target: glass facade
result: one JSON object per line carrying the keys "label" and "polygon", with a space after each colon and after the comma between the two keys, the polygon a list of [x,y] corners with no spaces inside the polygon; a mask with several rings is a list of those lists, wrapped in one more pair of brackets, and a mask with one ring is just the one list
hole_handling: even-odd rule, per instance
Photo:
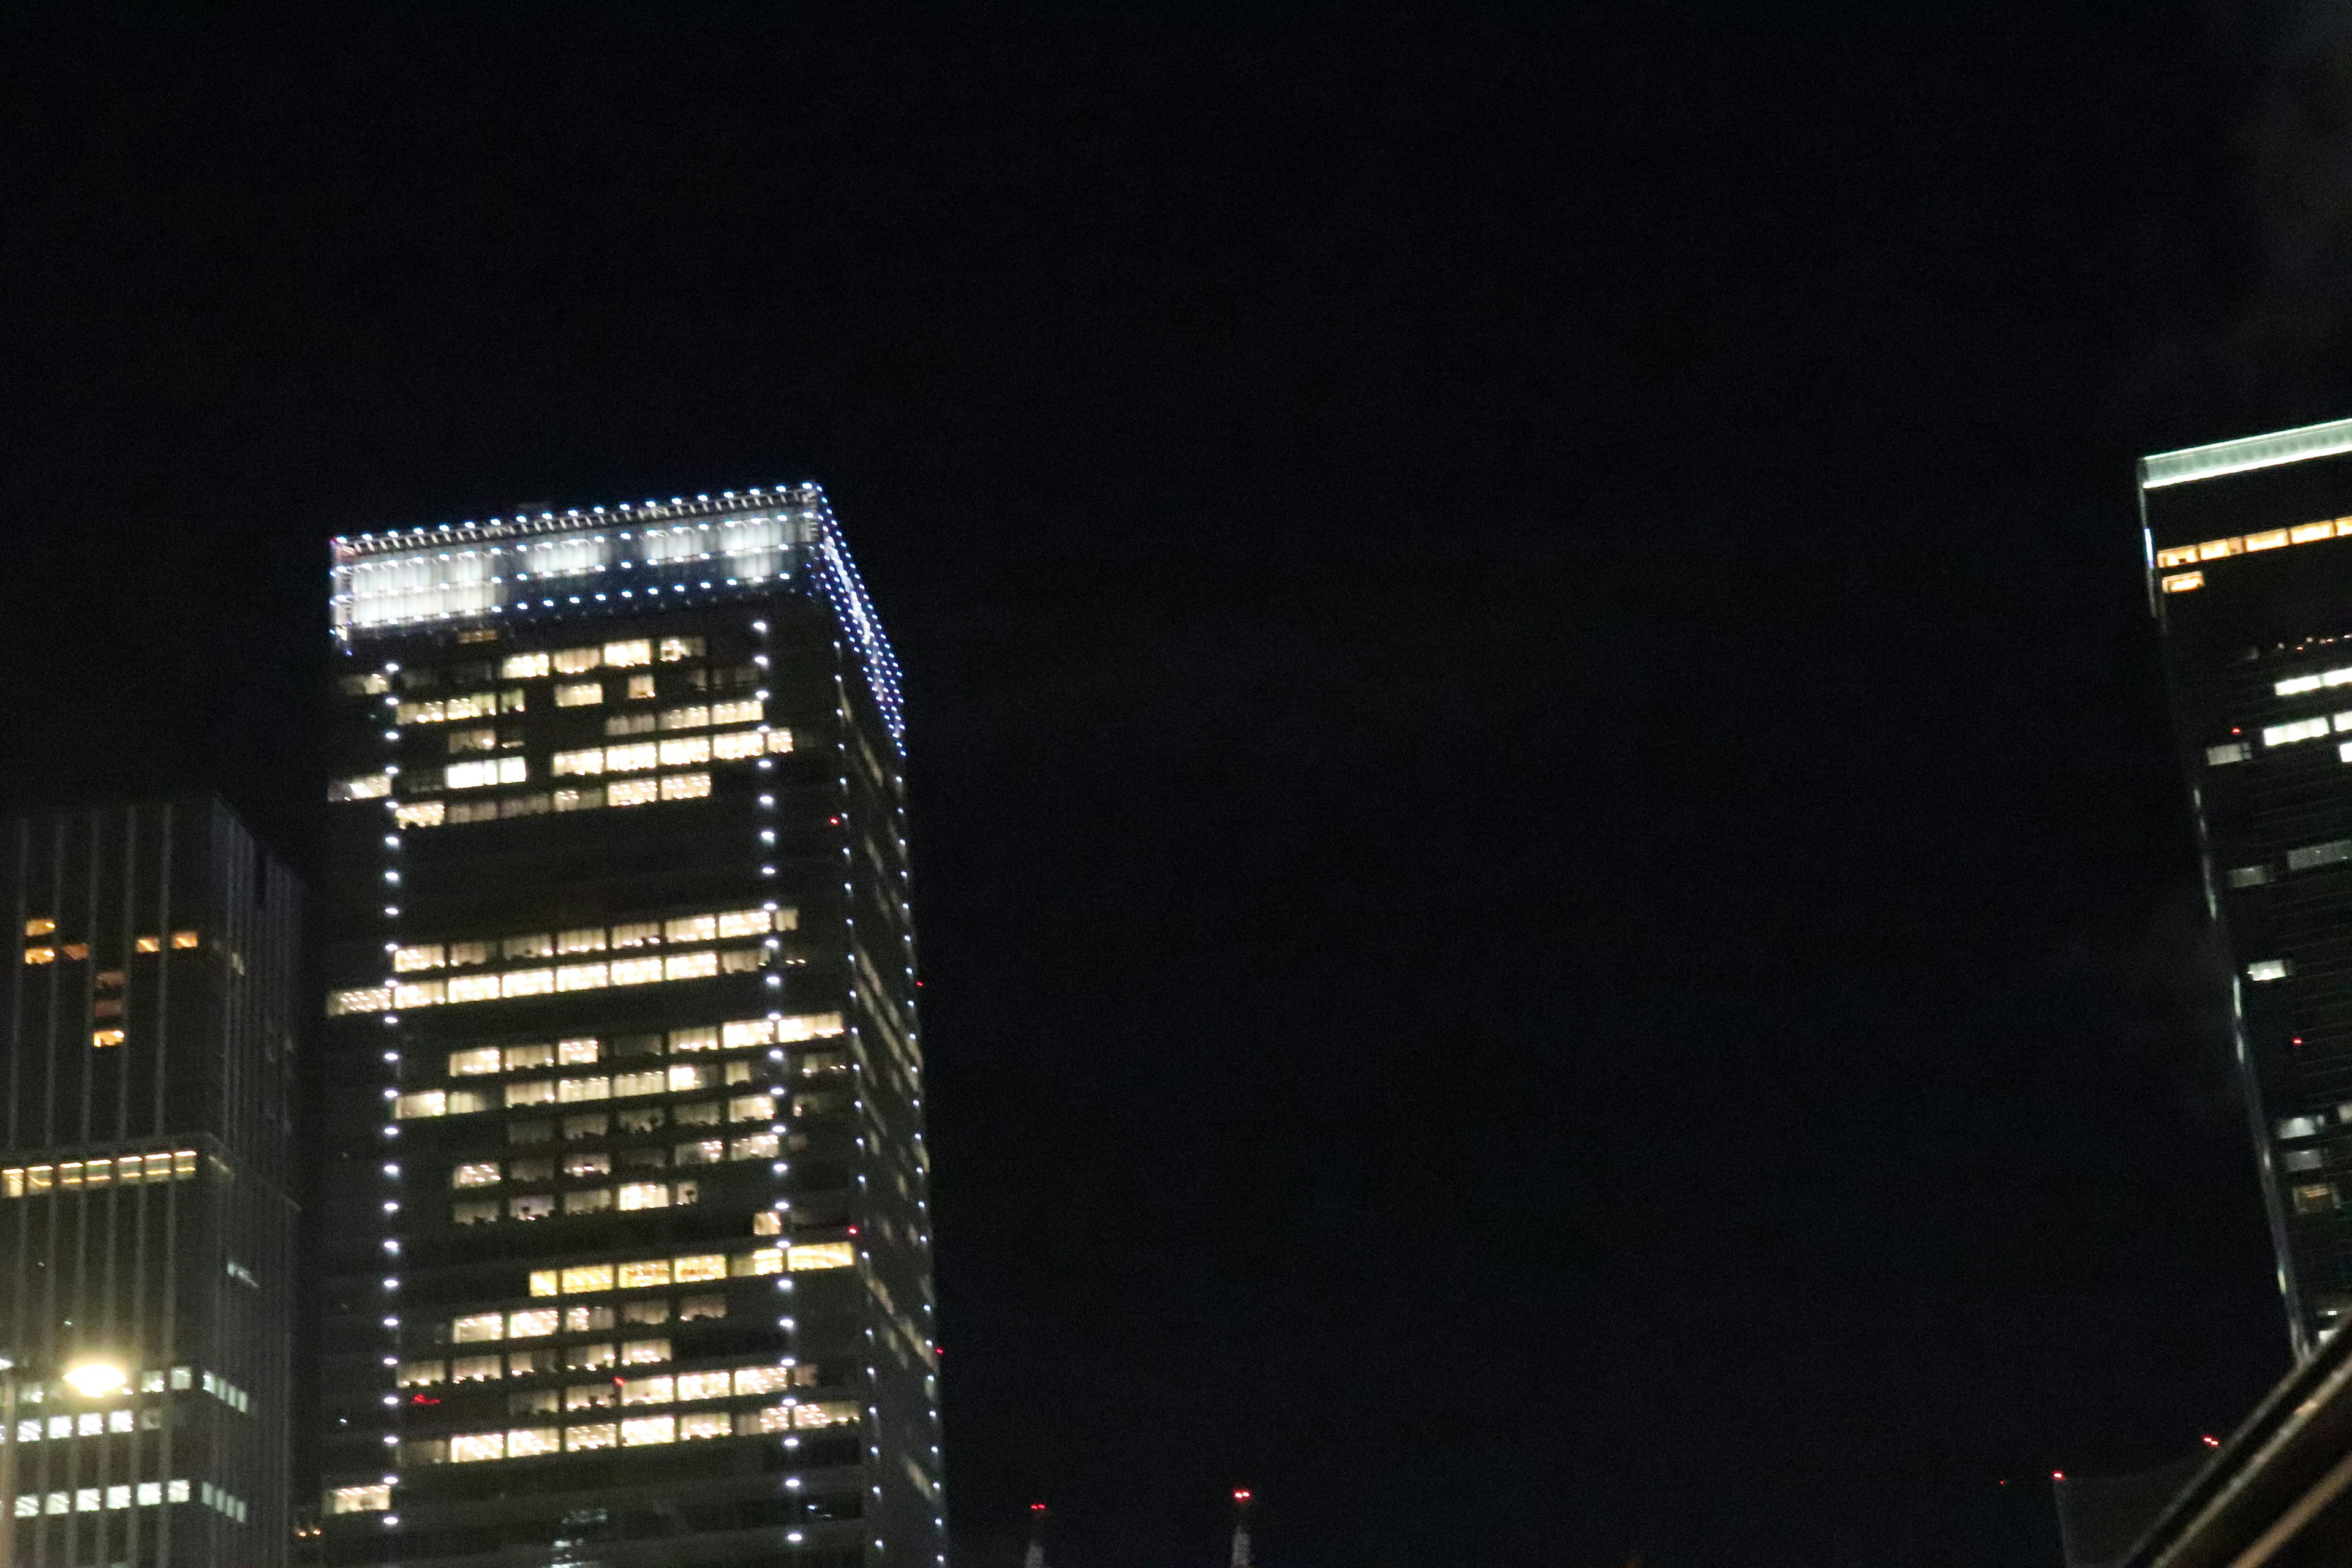
{"label": "glass facade", "polygon": [[2344,1003],[2352,966],[2352,422],[2339,422],[2147,458],[2140,471],[2150,605],[2158,619],[2199,830],[2208,899],[2231,966],[2230,1010],[2294,1348],[2304,1357],[2352,1310],[2352,1010]]}
{"label": "glass facade", "polygon": [[928,1205],[897,668],[820,493],[802,486],[337,541],[325,1006],[327,1310],[320,1447],[323,1545],[330,1563],[913,1564],[945,1562]]}
{"label": "glass facade", "polygon": [[[221,805],[194,800],[0,822],[0,912],[16,936],[4,975],[6,1090],[0,1121],[0,1348],[12,1370],[0,1375],[0,1561],[26,1564],[278,1565],[287,1561],[293,1208],[288,1192],[299,900],[295,886]],[[65,1375],[92,1361],[120,1369],[121,1385],[93,1393]]]}

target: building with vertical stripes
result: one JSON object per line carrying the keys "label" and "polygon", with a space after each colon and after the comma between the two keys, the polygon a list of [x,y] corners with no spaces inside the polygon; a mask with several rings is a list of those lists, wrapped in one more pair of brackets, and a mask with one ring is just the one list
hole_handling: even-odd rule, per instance
{"label": "building with vertical stripes", "polygon": [[803,486],[509,518],[335,541],[325,1042],[323,1520],[326,1561],[446,1568],[556,1563],[940,1568],[945,1552],[922,1099],[898,692],[894,658],[822,494]]}
{"label": "building with vertical stripes", "polygon": [[[271,1568],[285,1562],[288,1538],[289,1348],[295,1211],[289,1195],[289,1097],[295,1072],[297,956],[303,914],[296,886],[224,806],[201,799],[71,812],[0,823],[0,901],[16,948],[5,968],[5,1094],[0,1094],[0,1556],[12,1564]],[[87,1398],[61,1374],[93,1360],[121,1369],[121,1389]]]}

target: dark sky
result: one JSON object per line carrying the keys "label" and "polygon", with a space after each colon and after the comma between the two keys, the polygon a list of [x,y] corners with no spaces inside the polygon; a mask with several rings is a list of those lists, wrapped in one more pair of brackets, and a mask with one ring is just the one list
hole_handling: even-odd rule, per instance
{"label": "dark sky", "polygon": [[0,10],[0,805],[166,785],[221,787],[299,862],[311,852],[328,533],[813,477],[828,486],[908,667],[954,1530],[961,1568],[1012,1568],[1031,1500],[1057,1508],[1056,1568],[1214,1568],[1226,1488],[1254,1486],[1269,1568],[1747,1568],[2053,1563],[2045,1476],[2168,1460],[2242,1414],[2285,1359],[2143,600],[2129,463],[2137,452],[2345,413],[2352,50],[2293,11],[2179,5],[1491,7],[1441,5],[384,7]]}

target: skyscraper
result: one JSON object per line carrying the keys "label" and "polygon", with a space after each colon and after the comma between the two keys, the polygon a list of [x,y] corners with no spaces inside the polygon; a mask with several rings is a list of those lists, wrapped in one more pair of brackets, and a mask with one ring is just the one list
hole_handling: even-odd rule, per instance
{"label": "skyscraper", "polygon": [[2208,899],[2232,964],[2231,1020],[2294,1347],[2303,1357],[2352,1310],[2352,419],[2148,457],[2139,466],[2149,584],[2199,824]]}
{"label": "skyscraper", "polygon": [[[5,966],[5,1099],[0,1109],[0,1557],[12,1564],[272,1568],[286,1561],[289,1340],[294,1213],[288,1191],[299,900],[295,885],[217,802],[184,801],[73,812],[0,823],[0,906],[17,938],[17,958]],[[101,1382],[74,1374],[94,1366],[114,1370]]]}
{"label": "skyscraper", "polygon": [[329,1563],[896,1565],[937,1568],[946,1552],[898,678],[892,654],[820,491],[805,486],[503,519],[334,542],[332,612],[336,679],[328,910],[328,1308],[321,1437]]}

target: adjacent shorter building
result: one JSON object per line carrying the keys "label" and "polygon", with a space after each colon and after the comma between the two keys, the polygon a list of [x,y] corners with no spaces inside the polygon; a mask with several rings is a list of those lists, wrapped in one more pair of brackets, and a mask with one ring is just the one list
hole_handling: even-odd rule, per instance
{"label": "adjacent shorter building", "polygon": [[[277,1568],[287,1557],[290,1295],[295,1211],[289,1194],[289,1113],[300,903],[296,885],[224,806],[197,799],[70,812],[0,823],[0,907],[16,948],[0,970],[0,1408],[14,1407],[0,1441],[0,1559],[29,1568]],[[85,1361],[120,1367],[123,1386],[100,1398],[80,1395],[60,1374]]]}

